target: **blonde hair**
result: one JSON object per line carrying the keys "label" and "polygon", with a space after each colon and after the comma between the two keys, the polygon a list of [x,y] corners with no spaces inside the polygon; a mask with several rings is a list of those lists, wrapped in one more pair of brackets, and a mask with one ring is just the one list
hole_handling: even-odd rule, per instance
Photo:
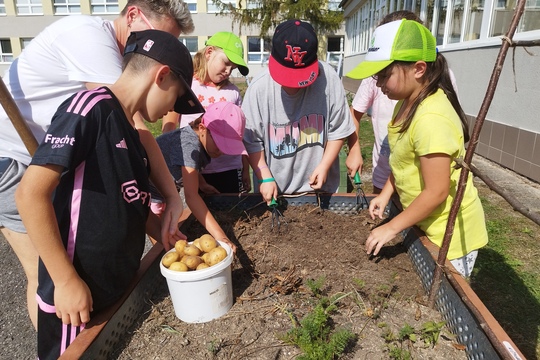
{"label": "blonde hair", "polygon": [[[212,45],[208,45],[201,49],[194,55],[193,62],[194,75],[199,81],[199,82],[203,83],[208,75],[207,64],[207,60],[205,54],[208,48],[212,48],[217,51],[224,52],[221,48]],[[215,84],[218,90],[230,83],[230,79],[225,79],[219,83]]]}

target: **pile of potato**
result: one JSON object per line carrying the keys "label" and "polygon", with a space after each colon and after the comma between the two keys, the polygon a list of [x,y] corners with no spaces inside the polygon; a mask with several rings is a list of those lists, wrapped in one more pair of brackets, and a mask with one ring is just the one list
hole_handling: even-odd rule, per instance
{"label": "pile of potato", "polygon": [[215,265],[224,260],[227,256],[227,251],[209,234],[205,234],[190,244],[185,240],[180,240],[175,243],[175,252],[170,252],[165,255],[162,260],[162,264],[167,268],[171,270],[185,272],[183,271],[201,270]]}

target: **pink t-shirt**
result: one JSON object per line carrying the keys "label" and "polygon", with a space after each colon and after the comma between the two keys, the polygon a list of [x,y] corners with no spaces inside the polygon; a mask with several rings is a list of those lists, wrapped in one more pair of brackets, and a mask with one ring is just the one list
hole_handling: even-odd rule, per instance
{"label": "pink t-shirt", "polygon": [[[207,84],[202,84],[194,77],[191,88],[203,106],[205,108],[214,103],[221,101],[229,101],[241,107],[242,102],[241,95],[237,86],[231,83],[218,89],[213,83]],[[200,172],[204,174],[224,172],[225,171],[242,168],[242,156],[226,155],[222,155],[212,159],[210,163]],[[202,114],[181,115],[180,120],[180,127],[187,126],[191,122],[198,118]]]}

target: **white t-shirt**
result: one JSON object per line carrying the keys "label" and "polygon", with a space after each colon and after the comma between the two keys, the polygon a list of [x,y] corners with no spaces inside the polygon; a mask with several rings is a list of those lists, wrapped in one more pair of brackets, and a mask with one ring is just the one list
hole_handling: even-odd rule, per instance
{"label": "white t-shirt", "polygon": [[[38,142],[41,142],[59,105],[75,92],[85,89],[85,83],[113,84],[121,74],[122,56],[117,44],[113,23],[98,17],[82,15],[74,15],[65,17],[48,26],[36,37],[31,42],[11,65],[4,75],[3,79],[23,116]],[[0,157],[9,157],[26,164],[30,163],[31,157],[2,107],[0,113]]]}

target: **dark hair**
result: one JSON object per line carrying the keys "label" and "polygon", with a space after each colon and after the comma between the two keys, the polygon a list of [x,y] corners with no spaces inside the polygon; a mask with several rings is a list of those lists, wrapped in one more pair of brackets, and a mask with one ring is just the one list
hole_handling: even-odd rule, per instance
{"label": "dark hair", "polygon": [[128,0],[120,15],[125,15],[130,6],[135,6],[141,9],[146,17],[150,19],[157,19],[158,21],[166,17],[170,17],[174,19],[181,30],[182,33],[187,34],[194,32],[194,26],[191,14],[188,7],[187,3],[181,0]]}
{"label": "dark hair", "polygon": [[[132,52],[125,55],[123,59],[122,66],[122,71],[128,71],[134,74],[146,73],[151,67],[161,63],[149,57],[142,54]],[[178,81],[184,84],[180,80],[180,76],[171,70],[171,77],[174,81]]]}
{"label": "dark hair", "polygon": [[[436,92],[439,88],[443,90],[454,109],[460,118],[462,124],[464,139],[465,143],[469,141],[469,132],[467,118],[459,102],[457,94],[453,86],[449,73],[447,62],[445,58],[442,54],[438,53],[435,62],[426,62],[427,66],[425,74],[425,79],[427,80],[427,84],[415,99],[412,104],[405,119],[402,123],[399,132],[401,133],[406,131],[409,127],[412,121],[412,119],[420,103],[428,97]],[[390,66],[400,66],[398,67],[410,66],[415,63],[409,62],[402,62],[396,61]]]}
{"label": "dark hair", "polygon": [[379,24],[379,26],[387,23],[404,19],[411,20],[415,21],[423,25],[423,22],[418,15],[411,11],[407,10],[398,10],[400,11],[395,11],[386,15],[381,21]]}
{"label": "dark hair", "polygon": [[196,119],[190,122],[189,125],[192,129],[197,129],[199,125],[202,121],[202,115]]}

